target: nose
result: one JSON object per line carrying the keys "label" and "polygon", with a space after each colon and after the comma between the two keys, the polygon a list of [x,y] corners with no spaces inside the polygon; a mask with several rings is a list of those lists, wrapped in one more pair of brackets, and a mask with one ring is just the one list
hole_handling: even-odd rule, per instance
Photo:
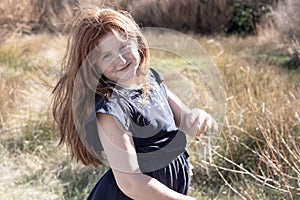
{"label": "nose", "polygon": [[123,56],[120,52],[117,59],[123,64],[126,64],[127,61],[125,57],[124,58],[124,54]]}

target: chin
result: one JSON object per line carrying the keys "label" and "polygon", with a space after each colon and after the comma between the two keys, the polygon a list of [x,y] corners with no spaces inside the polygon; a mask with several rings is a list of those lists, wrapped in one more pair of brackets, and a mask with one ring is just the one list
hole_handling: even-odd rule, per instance
{"label": "chin", "polygon": [[120,77],[119,81],[123,81],[122,82],[131,80],[132,78],[136,76],[136,70],[129,70],[129,71],[122,75],[122,77]]}

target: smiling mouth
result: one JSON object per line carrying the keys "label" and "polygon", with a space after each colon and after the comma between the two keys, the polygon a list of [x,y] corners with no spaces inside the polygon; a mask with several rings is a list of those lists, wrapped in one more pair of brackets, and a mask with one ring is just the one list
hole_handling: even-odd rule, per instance
{"label": "smiling mouth", "polygon": [[129,63],[117,71],[123,71],[127,69],[131,64],[131,62],[129,62]]}

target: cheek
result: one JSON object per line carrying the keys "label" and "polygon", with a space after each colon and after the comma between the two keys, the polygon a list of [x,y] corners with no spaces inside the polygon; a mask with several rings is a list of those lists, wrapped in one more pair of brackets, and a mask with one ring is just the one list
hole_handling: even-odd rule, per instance
{"label": "cheek", "polygon": [[107,77],[109,76],[111,72],[111,68],[110,65],[98,65],[97,67],[97,71],[98,73]]}
{"label": "cheek", "polygon": [[102,73],[106,71],[110,70],[111,67],[113,63],[113,60],[112,59],[108,59],[100,62],[98,62],[98,68]]}
{"label": "cheek", "polygon": [[104,71],[104,67],[101,65],[97,65],[96,67],[96,71],[101,74],[103,74]]}

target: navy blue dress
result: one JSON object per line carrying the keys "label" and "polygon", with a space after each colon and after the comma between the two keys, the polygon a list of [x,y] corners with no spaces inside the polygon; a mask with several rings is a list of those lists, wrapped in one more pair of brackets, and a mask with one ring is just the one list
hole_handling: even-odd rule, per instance
{"label": "navy blue dress", "polygon": [[[188,155],[185,150],[186,144],[186,139],[185,134],[176,127],[172,111],[168,103],[167,95],[162,76],[152,69],[148,80],[149,87],[145,96],[142,89],[128,89],[115,85],[115,89],[110,98],[106,100],[96,95],[96,100],[95,113],[101,113],[113,115],[123,126],[127,130],[131,132],[136,150],[140,170],[145,174],[150,176],[158,180],[173,190],[183,194],[187,194],[190,178],[188,160]],[[117,185],[111,169],[109,169],[100,179],[88,197],[89,200],[127,200],[131,199],[120,190]],[[91,126],[95,120],[95,114],[92,115],[87,124],[87,139],[94,147],[95,151],[100,151],[102,147],[100,141],[95,141],[96,137],[89,135],[95,131],[95,126]]]}

